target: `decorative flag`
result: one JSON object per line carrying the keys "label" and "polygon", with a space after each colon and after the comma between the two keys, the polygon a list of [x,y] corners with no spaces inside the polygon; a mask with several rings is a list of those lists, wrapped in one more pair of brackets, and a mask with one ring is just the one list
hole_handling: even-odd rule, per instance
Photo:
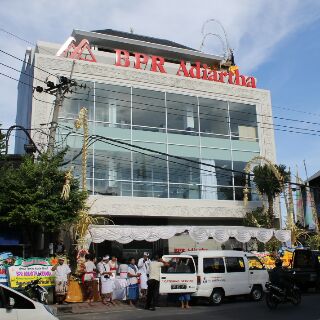
{"label": "decorative flag", "polygon": [[315,210],[313,198],[310,191],[309,184],[306,188],[306,199],[305,218],[305,226],[308,226],[308,229],[311,230],[317,231],[318,227],[315,218]]}
{"label": "decorative flag", "polygon": [[294,226],[294,209],[293,196],[291,184],[291,180],[288,185],[288,201],[287,218],[287,228],[291,230]]}
{"label": "decorative flag", "polygon": [[298,174],[298,170],[297,169],[296,178],[296,184],[297,182],[296,191],[296,220],[300,225],[304,227],[305,226],[304,215],[304,208],[302,195],[301,186],[298,184],[303,184],[303,182],[300,178]]}

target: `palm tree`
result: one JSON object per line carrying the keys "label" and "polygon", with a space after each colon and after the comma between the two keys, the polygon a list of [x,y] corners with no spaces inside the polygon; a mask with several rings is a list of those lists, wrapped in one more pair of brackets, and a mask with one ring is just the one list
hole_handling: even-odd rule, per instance
{"label": "palm tree", "polygon": [[267,197],[268,205],[267,216],[270,228],[274,227],[274,210],[273,212],[274,202],[275,198],[282,192],[283,188],[283,184],[290,181],[290,172],[286,171],[286,165],[275,165],[275,166],[282,178],[282,182],[277,178],[270,164],[266,164],[257,166],[253,170],[254,177],[253,180],[259,192]]}

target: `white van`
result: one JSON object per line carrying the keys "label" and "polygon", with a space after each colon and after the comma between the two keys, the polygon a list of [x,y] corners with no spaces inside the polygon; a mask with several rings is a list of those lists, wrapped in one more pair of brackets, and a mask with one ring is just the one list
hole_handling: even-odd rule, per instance
{"label": "white van", "polygon": [[194,251],[184,252],[183,255],[170,255],[162,257],[171,265],[162,268],[160,280],[160,293],[178,293],[187,292],[192,293],[192,297],[203,297],[208,299],[211,304],[218,305],[222,302],[224,297],[242,295],[250,295],[253,300],[257,301],[261,300],[266,283],[270,279],[266,269],[259,259],[253,254],[240,251],[222,250],[209,250],[207,251]]}
{"label": "white van", "polygon": [[19,292],[0,284],[0,319],[7,320],[59,320],[53,314],[49,306],[44,305],[29,298]]}

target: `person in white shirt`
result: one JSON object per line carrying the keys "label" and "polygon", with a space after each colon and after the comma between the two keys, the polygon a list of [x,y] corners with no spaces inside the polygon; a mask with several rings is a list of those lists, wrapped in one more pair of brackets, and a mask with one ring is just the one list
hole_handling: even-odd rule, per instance
{"label": "person in white shirt", "polygon": [[56,302],[60,304],[65,303],[64,300],[65,300],[68,289],[68,285],[69,279],[71,272],[70,267],[66,264],[64,264],[64,258],[59,258],[58,260],[58,264],[52,267],[52,271],[56,272],[55,273],[55,292]]}
{"label": "person in white shirt", "polygon": [[130,304],[131,305],[139,299],[139,291],[138,280],[140,276],[140,274],[136,265],[135,266],[135,261],[134,257],[129,259],[128,270],[128,281],[129,285],[127,289],[127,298]]}
{"label": "person in white shirt", "polygon": [[102,302],[103,304],[107,304],[107,300],[108,301],[113,304],[112,300],[112,296],[114,288],[114,282],[112,278],[111,280],[112,273],[110,269],[110,267],[108,263],[109,261],[109,256],[104,256],[101,263],[98,264],[98,270],[101,283],[101,294]]}
{"label": "person in white shirt", "polygon": [[112,256],[110,261],[108,263],[110,267],[111,273],[112,271],[112,276],[110,276],[114,279],[115,279],[118,268],[117,258],[114,256]]}
{"label": "person in white shirt", "polygon": [[155,256],[155,261],[150,262],[149,275],[149,279],[147,283],[148,284],[147,299],[145,307],[145,309],[155,311],[155,308],[157,303],[159,292],[160,279],[160,275],[161,267],[164,266],[169,266],[169,263],[165,261],[161,258],[159,256]]}
{"label": "person in white shirt", "polygon": [[82,280],[84,285],[85,291],[85,298],[89,305],[92,305],[94,293],[94,287],[93,289],[95,274],[96,267],[93,261],[93,257],[89,254],[88,253],[85,257],[86,262],[84,264],[85,273],[83,275]]}
{"label": "person in white shirt", "polygon": [[144,251],[143,257],[139,259],[138,263],[138,267],[140,274],[141,272],[140,279],[140,285],[141,293],[144,297],[146,294],[148,286],[147,284],[149,273],[150,262],[151,262],[149,258],[149,253],[145,252]]}

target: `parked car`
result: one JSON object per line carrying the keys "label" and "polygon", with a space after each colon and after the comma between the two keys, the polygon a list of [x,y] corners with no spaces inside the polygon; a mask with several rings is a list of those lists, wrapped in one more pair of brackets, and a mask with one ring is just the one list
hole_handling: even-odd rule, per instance
{"label": "parked car", "polygon": [[268,272],[258,257],[250,253],[240,251],[222,250],[210,250],[206,251],[195,251],[185,252],[181,255],[168,255],[163,257],[171,265],[162,268],[160,280],[160,293],[178,293],[187,292],[192,293],[192,297],[202,297],[207,299],[213,305],[218,305],[222,303],[224,298],[229,296],[250,295],[253,300],[258,301],[262,299],[266,284],[269,280]]}
{"label": "parked car", "polygon": [[320,288],[320,251],[316,250],[304,249],[296,249],[294,252],[292,262],[292,268],[295,273],[295,282],[298,287],[303,290],[307,290],[309,288],[316,288],[319,292]]}
{"label": "parked car", "polygon": [[41,303],[34,301],[16,290],[12,289],[0,284],[0,319],[7,320],[59,320],[53,314],[49,306],[41,304]]}

